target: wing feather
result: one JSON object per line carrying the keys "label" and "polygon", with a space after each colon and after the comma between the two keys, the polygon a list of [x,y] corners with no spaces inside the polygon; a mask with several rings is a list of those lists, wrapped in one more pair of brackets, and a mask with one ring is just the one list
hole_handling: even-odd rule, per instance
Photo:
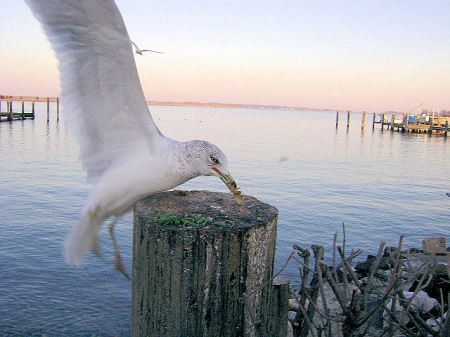
{"label": "wing feather", "polygon": [[80,145],[80,155],[83,167],[87,172],[89,181],[94,182],[111,165],[118,161],[138,142],[147,141],[151,151],[163,137],[152,118],[145,100],[137,71],[130,40],[120,13],[113,0],[98,1],[90,0],[26,0],[34,15],[42,24],[58,58],[62,91],[61,98],[62,106]]}

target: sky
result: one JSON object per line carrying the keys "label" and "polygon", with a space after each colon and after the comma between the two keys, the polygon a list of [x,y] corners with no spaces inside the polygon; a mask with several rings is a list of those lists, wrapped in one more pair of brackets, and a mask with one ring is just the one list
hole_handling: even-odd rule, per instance
{"label": "sky", "polygon": [[[142,48],[164,51],[164,54],[135,55],[144,93],[149,101],[190,101],[294,106],[376,112],[391,110],[408,111],[421,104],[428,109],[450,109],[450,1],[287,1],[283,0],[261,1],[240,0],[220,1],[186,1],[116,0],[131,38]],[[2,38],[0,42],[0,94],[14,95],[57,96],[60,92],[57,61],[39,25],[24,2],[15,0],[0,0]]]}

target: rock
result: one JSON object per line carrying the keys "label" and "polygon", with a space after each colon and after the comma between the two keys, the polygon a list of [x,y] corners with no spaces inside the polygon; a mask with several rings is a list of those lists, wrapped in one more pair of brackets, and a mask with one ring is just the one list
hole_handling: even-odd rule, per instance
{"label": "rock", "polygon": [[435,238],[425,238],[423,241],[423,249],[425,253],[430,254],[447,254],[446,243],[446,239],[443,237],[439,237]]}
{"label": "rock", "polygon": [[[364,262],[358,262],[355,268],[356,272],[360,275],[365,276],[368,274],[371,267],[376,260],[377,259],[373,256],[369,255],[366,261]],[[378,269],[387,270],[391,268],[394,264],[394,260],[389,256],[386,256],[381,258],[378,266]]]}
{"label": "rock", "polygon": [[434,331],[438,332],[440,329],[440,318],[436,320],[437,319],[431,318],[429,318],[426,322],[427,326],[431,328]]}
{"label": "rock", "polygon": [[[414,310],[418,310],[421,312],[427,312],[431,311],[434,307],[439,307],[439,302],[435,299],[429,296],[426,292],[422,291],[419,291],[412,301],[411,309]],[[413,297],[414,293],[405,291],[404,290],[403,294],[407,300]]]}
{"label": "rock", "polygon": [[298,310],[300,305],[300,304],[297,298],[293,298],[289,299],[289,309],[294,310]]}
{"label": "rock", "polygon": [[411,254],[423,253],[423,250],[415,248],[410,248],[409,251],[410,255]]}
{"label": "rock", "polygon": [[395,256],[397,251],[397,247],[393,246],[386,246],[384,250],[383,257]]}
{"label": "rock", "polygon": [[297,314],[295,311],[289,311],[288,314],[288,320],[292,322],[294,322],[296,318]]}
{"label": "rock", "polygon": [[[421,313],[427,313],[431,311],[434,307],[439,307],[439,304],[437,300],[428,296],[424,291],[419,291],[412,301],[411,310],[415,310]],[[409,318],[404,308],[397,301],[395,306],[396,318],[401,324],[405,325],[409,322]],[[403,294],[406,299],[411,299],[415,293],[412,292],[403,291]],[[392,299],[387,302],[386,307],[390,309],[392,305]],[[385,319],[383,323],[384,328],[388,326],[388,320]],[[388,314],[385,310],[383,313],[383,317],[387,318]]]}
{"label": "rock", "polygon": [[287,325],[288,323],[287,332],[287,336],[285,337],[294,337],[294,333],[292,325],[290,321],[288,319]]}
{"label": "rock", "polygon": [[[329,266],[328,269],[329,269],[334,281],[337,283],[343,283],[344,281],[344,274],[342,270],[340,269],[336,269],[337,281],[335,275],[334,277],[333,269],[335,269],[331,266]],[[347,280],[349,283],[352,279],[350,275],[348,273],[347,275]]]}

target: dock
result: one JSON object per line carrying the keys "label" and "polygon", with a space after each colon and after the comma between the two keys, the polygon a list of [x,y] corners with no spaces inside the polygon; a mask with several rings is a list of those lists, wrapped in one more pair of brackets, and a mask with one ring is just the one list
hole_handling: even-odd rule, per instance
{"label": "dock", "polygon": [[[59,115],[60,110],[59,101],[59,97],[42,97],[20,96],[6,96],[0,95],[0,122],[21,120],[30,119],[35,119],[36,114],[35,107],[36,102],[47,102],[47,122],[51,121],[50,120],[50,104],[52,103],[56,104],[56,121],[59,121]],[[14,107],[18,105],[13,103],[19,103],[22,108],[15,111]]]}
{"label": "dock", "polygon": [[376,113],[374,113],[373,125],[380,124],[382,130],[385,126],[388,130],[400,132],[421,133],[425,133],[429,135],[433,134],[447,136],[450,130],[449,125],[450,121],[450,117],[442,116],[437,116],[437,117],[426,115],[421,116],[405,114],[399,116],[392,113],[390,120],[388,118],[386,114],[381,114],[377,117]]}
{"label": "dock", "polygon": [[[450,131],[450,116],[442,116],[438,114],[437,116],[423,113],[414,115],[406,113],[402,114],[388,113],[373,113],[372,124],[372,129],[374,129],[376,124],[379,124],[382,130],[386,129],[392,131],[411,133],[422,133],[430,135],[441,135],[446,137]],[[366,111],[362,111],[361,130],[363,133],[366,123]],[[346,127],[349,128],[350,124],[351,111],[346,111],[347,118],[346,119]],[[339,115],[340,111],[336,111],[336,129],[338,128],[339,122]]]}

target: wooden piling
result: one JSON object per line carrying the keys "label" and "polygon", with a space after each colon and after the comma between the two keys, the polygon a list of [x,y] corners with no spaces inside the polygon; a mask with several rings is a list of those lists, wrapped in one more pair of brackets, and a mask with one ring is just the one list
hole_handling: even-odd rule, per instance
{"label": "wooden piling", "polygon": [[59,107],[60,109],[59,104],[59,97],[57,97],[56,100],[57,116],[57,123],[59,120],[59,110],[60,112]]}
{"label": "wooden piling", "polygon": [[362,116],[361,129],[363,130],[365,129],[366,115],[366,111],[363,111]]}
{"label": "wooden piling", "polygon": [[372,125],[372,129],[376,128],[375,127],[376,119],[376,114],[374,111],[373,116]]}
{"label": "wooden piling", "polygon": [[429,122],[429,127],[428,132],[431,137],[432,133],[433,125],[434,113],[434,109],[433,112],[433,117],[430,117]]}
{"label": "wooden piling", "polygon": [[22,116],[21,117],[23,121],[25,118],[25,114],[24,103],[26,102],[22,101],[21,104],[22,102]]}
{"label": "wooden piling", "polygon": [[49,122],[50,106],[50,100],[51,99],[47,98],[47,123]]}
{"label": "wooden piling", "polygon": [[351,111],[347,111],[347,128],[349,128],[350,123],[350,119]]}
{"label": "wooden piling", "polygon": [[444,137],[447,138],[447,135],[449,123],[447,119],[445,123]]}
{"label": "wooden piling", "polygon": [[[280,291],[272,282],[278,211],[273,207],[248,196],[244,196],[244,204],[238,205],[231,194],[200,191],[182,193],[168,192],[159,193],[137,203],[134,210],[134,233],[132,279],[132,336],[181,336],[185,337],[208,336],[232,337],[237,336],[286,336],[287,316],[286,293],[281,302],[272,296]],[[197,217],[208,220],[207,224],[195,223]]]}
{"label": "wooden piling", "polygon": [[338,128],[339,118],[339,109],[336,113],[336,130]]}
{"label": "wooden piling", "polygon": [[13,103],[11,100],[9,103],[9,110],[8,121],[13,121]]}
{"label": "wooden piling", "polygon": [[383,113],[381,117],[381,130],[383,130],[385,118],[385,114]]}
{"label": "wooden piling", "polygon": [[35,103],[33,100],[32,105],[32,119],[35,119]]}

